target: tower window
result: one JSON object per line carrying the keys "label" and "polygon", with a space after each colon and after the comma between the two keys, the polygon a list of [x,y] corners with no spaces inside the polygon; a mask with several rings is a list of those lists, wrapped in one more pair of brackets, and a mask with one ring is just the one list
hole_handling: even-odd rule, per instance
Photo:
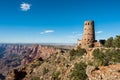
{"label": "tower window", "polygon": [[87,25],[87,23],[84,24]]}
{"label": "tower window", "polygon": [[93,23],[90,24],[93,25]]}

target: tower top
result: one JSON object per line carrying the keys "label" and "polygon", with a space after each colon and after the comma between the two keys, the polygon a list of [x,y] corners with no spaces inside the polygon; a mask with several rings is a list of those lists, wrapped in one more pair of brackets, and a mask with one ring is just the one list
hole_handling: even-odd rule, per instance
{"label": "tower top", "polygon": [[88,20],[84,22],[84,25],[94,25],[94,21],[92,20]]}
{"label": "tower top", "polygon": [[87,22],[93,23],[95,21],[91,20],[88,20],[83,23],[89,23]]}

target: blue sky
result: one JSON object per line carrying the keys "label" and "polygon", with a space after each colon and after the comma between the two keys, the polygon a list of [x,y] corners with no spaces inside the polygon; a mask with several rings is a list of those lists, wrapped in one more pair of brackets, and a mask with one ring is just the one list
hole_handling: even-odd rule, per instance
{"label": "blue sky", "polygon": [[86,20],[93,20],[95,21],[96,39],[105,39],[112,36],[119,35],[120,33],[120,1],[118,0],[0,0],[0,43],[76,43],[78,38],[81,39],[82,37],[84,22]]}

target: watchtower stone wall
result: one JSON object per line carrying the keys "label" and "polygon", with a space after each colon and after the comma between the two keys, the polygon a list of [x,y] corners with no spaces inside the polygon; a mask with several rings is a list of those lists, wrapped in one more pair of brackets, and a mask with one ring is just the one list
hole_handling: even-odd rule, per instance
{"label": "watchtower stone wall", "polygon": [[90,21],[85,21],[84,24],[84,31],[83,35],[82,40],[78,40],[78,46],[83,47],[81,48],[86,48],[92,46],[94,46],[95,41],[96,43],[95,36],[95,32],[94,25],[94,21],[92,20],[88,20]]}

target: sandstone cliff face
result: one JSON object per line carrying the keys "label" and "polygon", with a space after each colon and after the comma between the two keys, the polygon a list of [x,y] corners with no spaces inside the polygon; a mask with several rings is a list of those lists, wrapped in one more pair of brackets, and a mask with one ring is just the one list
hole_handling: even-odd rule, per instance
{"label": "sandstone cliff face", "polygon": [[[17,69],[11,70],[8,75],[6,79],[7,80],[17,80],[20,78],[16,75],[19,74],[21,74],[19,73],[26,71],[24,72],[28,74],[23,75],[25,76],[23,78],[22,76],[20,80],[37,80],[35,79],[40,80],[58,80],[53,78],[55,77],[53,75],[58,72],[60,72],[60,75],[57,77],[60,77],[61,80],[66,80],[66,76],[67,77],[71,74],[67,74],[71,71],[69,70],[68,72],[67,69],[68,65],[72,66],[74,64],[70,64],[69,57],[69,55],[67,54],[63,54],[59,53],[61,54],[54,54],[47,59],[43,61],[44,60],[38,59],[37,59],[31,62],[27,65],[25,67],[21,67]],[[16,70],[17,74],[15,72]]]}
{"label": "sandstone cliff face", "polygon": [[15,68],[19,66],[23,66],[27,64],[33,60],[36,59],[40,58],[40,57],[44,59],[48,58],[51,54],[54,54],[59,52],[60,50],[60,49],[52,47],[47,46],[35,45],[24,45],[12,44],[8,44],[4,45],[6,44],[1,44],[0,47],[0,73],[4,75],[7,75],[8,71],[13,68]]}

